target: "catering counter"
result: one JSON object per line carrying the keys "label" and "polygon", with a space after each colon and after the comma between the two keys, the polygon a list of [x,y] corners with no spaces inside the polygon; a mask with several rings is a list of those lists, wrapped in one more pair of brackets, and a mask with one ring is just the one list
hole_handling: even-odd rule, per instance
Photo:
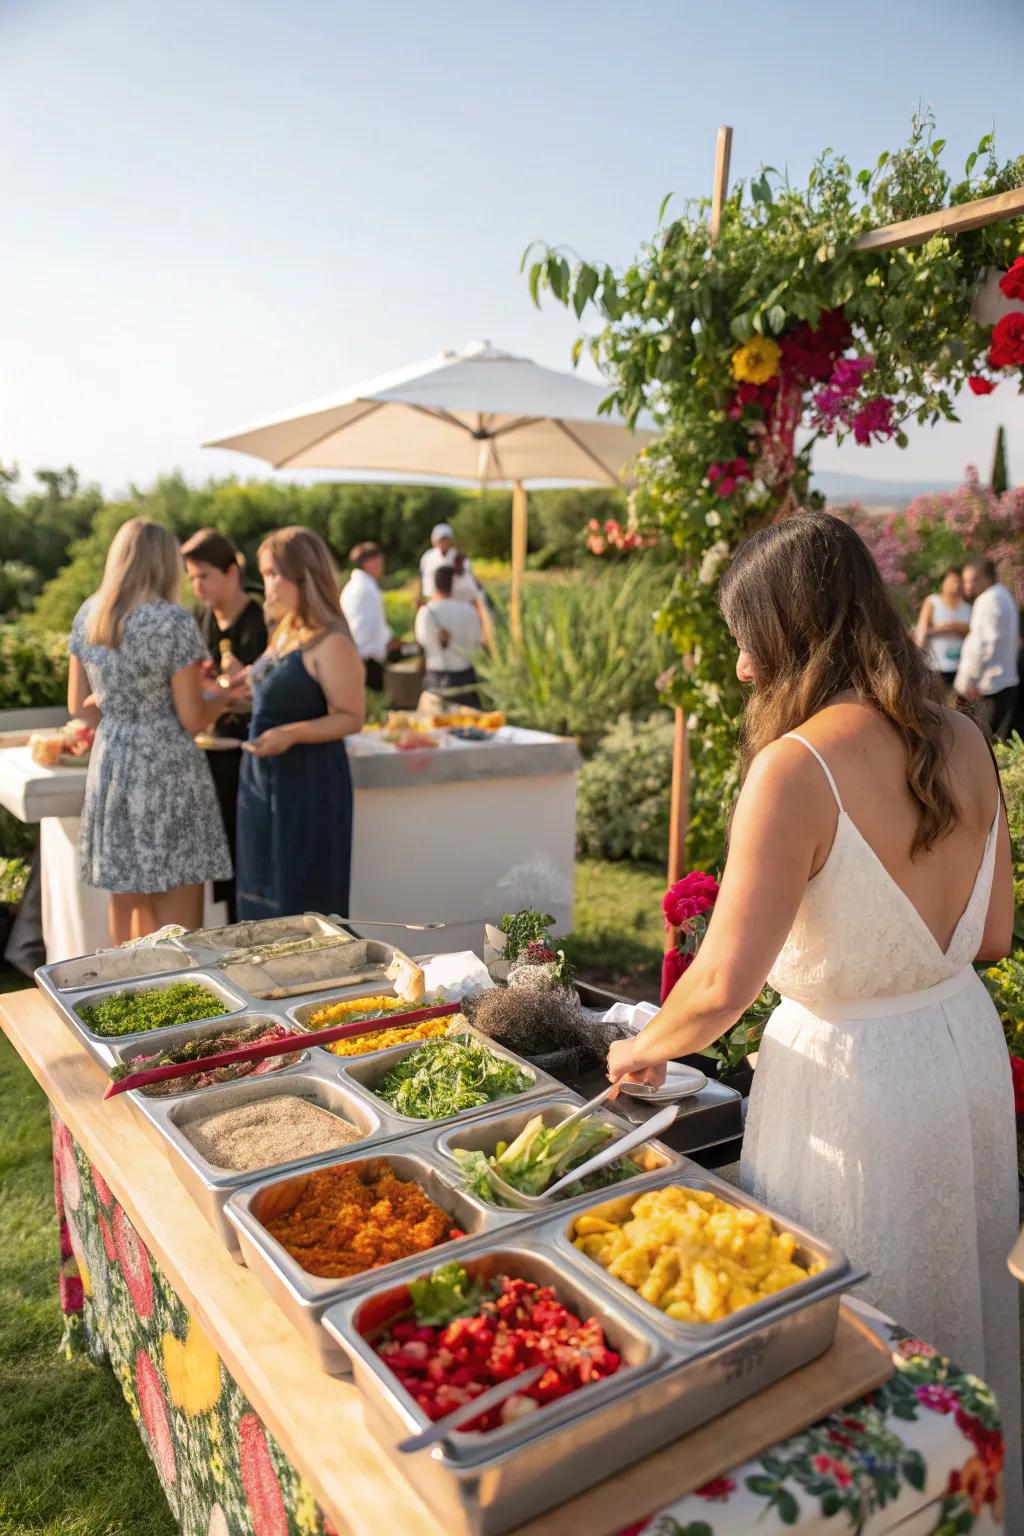
{"label": "catering counter", "polygon": [[[62,1261],[62,1292],[68,1352],[81,1348],[114,1370],[184,1536],[379,1536],[441,1536],[443,1527],[395,1470],[364,1422],[361,1395],[351,1381],[325,1374],[254,1273],[235,1262],[178,1181],[148,1120],[135,1113],[128,1095],[103,1101],[104,1075],[39,994],[25,992],[0,998],[0,1023],[50,1102]],[[606,1536],[613,1531],[654,1536],[828,1536],[850,1530],[920,1536],[938,1531],[990,1536],[1002,1529],[998,1487],[1002,1444],[994,1402],[986,1387],[874,1314],[872,1324],[887,1337],[895,1369],[889,1380],[869,1395],[673,1501],[665,1500],[663,1463],[653,1457],[522,1528],[520,1536]],[[706,1429],[721,1458],[722,1433],[715,1422]]]}
{"label": "catering counter", "polygon": [[[386,923],[430,919],[445,923],[432,940],[433,947],[451,953],[477,944],[482,918],[526,907],[539,907],[555,916],[555,932],[567,932],[572,918],[577,750],[573,741],[508,726],[481,743],[445,738],[442,747],[400,752],[370,733],[349,741],[355,803],[350,911],[372,935],[370,919]],[[80,885],[77,870],[77,838],[87,769],[75,767],[40,768],[32,762],[27,746],[0,750],[0,804],[23,822],[40,823],[43,927],[48,962],[93,951],[108,942],[105,893]]]}

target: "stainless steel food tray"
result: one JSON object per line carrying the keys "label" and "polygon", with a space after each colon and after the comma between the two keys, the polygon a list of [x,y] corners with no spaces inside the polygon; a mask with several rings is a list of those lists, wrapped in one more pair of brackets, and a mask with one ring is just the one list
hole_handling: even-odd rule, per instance
{"label": "stainless steel food tray", "polygon": [[509,1233],[501,1243],[478,1241],[464,1245],[457,1258],[473,1273],[511,1272],[553,1286],[558,1296],[580,1313],[600,1318],[610,1345],[620,1350],[629,1364],[607,1381],[581,1390],[513,1424],[486,1434],[454,1432],[443,1446],[405,1456],[396,1450],[398,1440],[427,1426],[426,1417],[372,1348],[373,1335],[406,1301],[405,1279],[381,1281],[373,1288],[331,1304],[322,1323],[350,1357],[355,1383],[362,1392],[367,1423],[397,1467],[414,1485],[453,1536],[499,1536],[595,1483],[595,1468],[602,1479],[713,1418],[826,1350],[834,1335],[840,1292],[863,1276],[850,1269],[809,1303],[779,1298],[772,1316],[737,1329],[732,1337],[699,1343],[668,1337],[620,1300],[594,1273],[588,1274],[561,1254],[545,1250],[536,1224]]}
{"label": "stainless steel food tray", "polygon": [[[814,1301],[817,1295],[850,1272],[850,1262],[842,1251],[815,1237],[794,1222],[773,1213],[767,1206],[696,1164],[684,1159],[682,1166],[665,1175],[646,1180],[643,1190],[632,1187],[623,1193],[595,1198],[584,1208],[577,1207],[566,1217],[552,1216],[536,1229],[545,1241],[551,1242],[574,1263],[600,1272],[618,1297],[636,1308],[650,1323],[671,1337],[698,1345],[709,1340],[719,1340],[734,1336],[739,1329],[758,1325],[775,1314],[781,1300],[799,1307]],[[800,1263],[821,1262],[821,1271],[763,1300],[742,1308],[723,1321],[708,1323],[691,1323],[671,1318],[574,1246],[573,1238],[576,1222],[584,1215],[619,1220],[626,1216],[639,1196],[667,1186],[681,1186],[707,1191],[729,1204],[767,1215],[777,1229],[789,1232],[797,1239],[796,1258]]]}
{"label": "stainless steel food tray", "polygon": [[427,1120],[403,1115],[375,1095],[374,1089],[390,1068],[412,1052],[433,1042],[420,1041],[355,1058],[335,1057],[325,1051],[330,1060],[338,1063],[341,1077],[372,1096],[374,1102],[390,1115],[398,1125],[413,1133],[428,1127],[465,1123],[501,1108],[506,1109],[554,1094],[565,1096],[567,1090],[554,1079],[512,1052],[481,1035],[468,1024],[463,1033],[482,1043],[492,1054],[515,1064],[532,1079],[531,1085],[521,1092],[463,1111],[457,1115],[434,1120]]}
{"label": "stainless steel food tray", "polygon": [[[491,1154],[499,1141],[512,1142],[535,1115],[541,1115],[546,1126],[555,1126],[579,1108],[582,1100],[564,1089],[557,1097],[537,1100],[512,1109],[502,1109],[499,1102],[492,1112],[464,1124],[456,1124],[436,1135],[433,1144],[442,1161],[449,1166],[453,1178],[462,1185],[463,1176],[453,1150],[459,1148]],[[637,1189],[639,1179],[681,1166],[682,1157],[662,1142],[653,1140],[626,1156],[637,1164],[636,1174],[605,1190],[589,1191],[552,1201],[533,1196],[528,1206],[519,1208],[522,1214],[549,1215],[582,1205],[588,1206],[614,1192]],[[628,1134],[631,1128],[629,1123],[610,1110],[598,1108],[587,1119],[595,1118],[609,1125],[620,1136]],[[484,1199],[467,1187],[466,1195],[485,1208],[509,1209]]]}
{"label": "stainless steel food tray", "polygon": [[162,990],[180,981],[188,981],[203,986],[216,995],[229,1010],[212,1021],[221,1028],[228,1027],[228,1020],[249,1007],[249,999],[210,971],[186,969],[147,979],[118,983],[76,992],[69,996],[57,991],[46,972],[51,968],[47,967],[36,973],[37,981],[60,1016],[94,1059],[108,1069],[118,1058],[118,1050],[126,1045],[137,1046],[141,1043],[158,1050],[178,1036],[183,1029],[195,1031],[210,1020],[199,1020],[189,1025],[174,1025],[117,1036],[99,1036],[87,1027],[77,1012],[80,1007],[92,1005],[111,995]]}
{"label": "stainless steel food tray", "polygon": [[[275,1025],[291,1033],[302,1033],[281,1015],[262,1010],[247,1009],[243,1012],[223,1016],[200,1023],[173,1026],[164,1031],[160,1043],[160,1051],[174,1050],[188,1041],[214,1035],[229,1030],[246,1028],[256,1024],[267,1026]],[[112,1043],[113,1065],[130,1065],[138,1058],[154,1054],[147,1044],[147,1035],[127,1037]],[[199,1089],[180,1089],[172,1093],[150,1096],[142,1090],[132,1090],[128,1097],[133,1104],[141,1104],[210,1093],[231,1085],[222,1083]],[[320,1053],[308,1049],[302,1052],[301,1062],[277,1069],[276,1075],[297,1070],[303,1062],[308,1068],[313,1060],[320,1060]]]}
{"label": "stainless steel food tray", "polygon": [[401,1179],[414,1181],[469,1237],[518,1225],[517,1213],[486,1209],[459,1189],[430,1153],[427,1137],[405,1139],[368,1151],[360,1146],[343,1155],[325,1154],[285,1178],[278,1171],[241,1186],[228,1196],[223,1213],[236,1231],[243,1260],[250,1267],[308,1343],[324,1369],[336,1374],[348,1371],[347,1357],[319,1324],[324,1309],[334,1301],[395,1277],[414,1275],[458,1257],[467,1239],[456,1239],[397,1262],[342,1279],[317,1277],[309,1273],[272,1237],[262,1221],[290,1208],[301,1193],[306,1177],[318,1169],[356,1162],[384,1162]]}
{"label": "stainless steel food tray", "polygon": [[40,969],[39,976],[45,975],[56,992],[78,991],[158,977],[173,972],[192,971],[196,962],[185,954],[172,942],[133,949],[110,949],[68,960],[56,962]]}
{"label": "stainless steel food tray", "polygon": [[[278,1179],[306,1166],[333,1162],[350,1150],[367,1156],[367,1150],[396,1136],[367,1100],[332,1077],[317,1071],[307,1052],[303,1062],[270,1075],[247,1078],[169,1098],[148,1099],[139,1094],[137,1107],[158,1131],[173,1169],[234,1257],[241,1259],[237,1231],[224,1216],[224,1204],[236,1189],[272,1173]],[[206,1159],[185,1133],[185,1127],[196,1121],[241,1105],[285,1095],[300,1097],[338,1114],[361,1133],[360,1142],[323,1153],[247,1170],[228,1170]]]}
{"label": "stainless steel food tray", "polygon": [[251,996],[262,1001],[278,1002],[286,1008],[312,994],[340,993],[351,998],[371,990],[394,991],[384,974],[396,957],[409,958],[393,945],[379,941],[347,937],[345,942],[303,952],[261,960],[221,961],[221,967],[226,978]]}
{"label": "stainless steel food tray", "polygon": [[208,954],[221,956],[237,949],[316,936],[335,937],[343,935],[345,931],[337,920],[316,912],[307,912],[299,915],[240,922],[216,928],[197,929],[181,936],[175,941],[186,954],[198,953],[204,960]]}
{"label": "stainless steel food tray", "polygon": [[[382,983],[364,982],[348,987],[339,987],[310,996],[304,1001],[287,1000],[278,1005],[285,1008],[288,1017],[304,1029],[325,1028],[330,1025],[315,1026],[311,1024],[311,1017],[319,1010],[343,1002],[352,1002],[363,998],[378,997],[397,998],[392,983],[386,980]],[[400,1011],[411,1011],[434,1005],[424,1000],[420,1002],[404,1002]],[[388,1027],[388,1020],[385,1014],[374,1024],[381,1029]],[[459,1003],[450,1003],[452,1014],[459,1012]],[[353,1059],[339,1057],[338,1060]]]}

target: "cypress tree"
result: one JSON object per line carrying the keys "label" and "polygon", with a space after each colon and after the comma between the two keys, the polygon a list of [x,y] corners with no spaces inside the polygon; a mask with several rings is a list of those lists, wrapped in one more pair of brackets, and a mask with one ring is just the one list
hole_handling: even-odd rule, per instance
{"label": "cypress tree", "polygon": [[994,494],[1001,495],[1005,493],[1009,485],[1004,428],[1001,424],[997,430],[996,441],[991,476],[991,489]]}

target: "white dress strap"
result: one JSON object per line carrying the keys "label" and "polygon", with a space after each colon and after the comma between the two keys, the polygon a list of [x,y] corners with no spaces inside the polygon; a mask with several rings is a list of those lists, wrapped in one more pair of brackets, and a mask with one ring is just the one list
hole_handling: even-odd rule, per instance
{"label": "white dress strap", "polygon": [[786,734],[780,739],[793,739],[802,744],[817,760],[829,784],[839,810],[842,814],[844,808],[834,778],[827,764],[819,751],[805,738],[794,731]]}

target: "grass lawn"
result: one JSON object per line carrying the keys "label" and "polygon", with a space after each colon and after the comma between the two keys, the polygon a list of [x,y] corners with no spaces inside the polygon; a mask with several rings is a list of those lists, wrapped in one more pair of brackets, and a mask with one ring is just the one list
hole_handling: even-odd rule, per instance
{"label": "grass lawn", "polygon": [[[4,1194],[0,1226],[0,1536],[172,1536],[177,1528],[113,1374],[81,1360],[68,1363],[58,1352],[62,1321],[57,1292],[58,1244],[54,1215],[49,1123],[44,1096],[5,1039],[0,1037],[0,1181]],[[15,977],[0,975],[0,990],[11,990]]]}
{"label": "grass lawn", "polygon": [[636,999],[657,1001],[660,982],[663,926],[661,899],[666,888],[665,871],[659,866],[585,860],[577,861],[573,931],[563,943],[580,979]]}

